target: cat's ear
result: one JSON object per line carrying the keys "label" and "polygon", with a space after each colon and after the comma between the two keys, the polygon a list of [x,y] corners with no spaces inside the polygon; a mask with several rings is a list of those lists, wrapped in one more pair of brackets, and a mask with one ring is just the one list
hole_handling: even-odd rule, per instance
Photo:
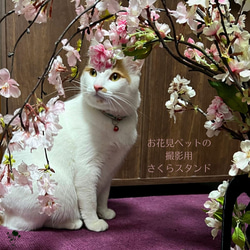
{"label": "cat's ear", "polygon": [[141,74],[141,70],[143,66],[145,60],[143,59],[141,59],[133,60],[133,57],[132,57],[127,56],[123,59],[128,69],[129,69],[129,73],[136,74],[140,75]]}

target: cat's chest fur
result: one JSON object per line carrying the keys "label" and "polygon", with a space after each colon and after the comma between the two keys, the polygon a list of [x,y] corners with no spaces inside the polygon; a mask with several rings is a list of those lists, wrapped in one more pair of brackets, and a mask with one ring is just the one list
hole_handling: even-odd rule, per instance
{"label": "cat's chest fur", "polygon": [[[62,114],[60,118],[60,123],[63,127],[63,129],[59,136],[62,139],[66,137],[77,147],[83,145],[88,148],[92,147],[99,148],[103,148],[103,151],[107,147],[115,147],[119,148],[124,147],[130,147],[135,143],[137,135],[136,127],[137,121],[137,114],[135,113],[131,115],[122,117],[119,121],[117,121],[106,115],[101,111],[92,107],[88,106],[85,102],[82,96],[79,95],[75,98],[65,103],[65,113]],[[115,131],[115,126],[118,126],[118,131]]]}

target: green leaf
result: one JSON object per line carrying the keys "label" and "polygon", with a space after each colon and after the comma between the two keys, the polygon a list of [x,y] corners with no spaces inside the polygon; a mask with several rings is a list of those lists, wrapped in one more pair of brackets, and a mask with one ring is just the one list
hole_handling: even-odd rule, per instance
{"label": "green leaf", "polygon": [[230,85],[230,86],[225,83],[221,82],[217,82],[209,80],[208,80],[210,85],[214,88],[215,88],[219,96],[223,99],[224,103],[228,105],[233,111],[237,111],[244,114],[248,112],[248,108],[247,103],[243,102],[242,101],[242,96],[240,92],[238,90],[235,85]]}
{"label": "green leaf", "polygon": [[216,211],[213,215],[214,218],[221,222],[222,222],[223,218],[223,211],[224,210],[220,209]]}
{"label": "green leaf", "polygon": [[143,59],[147,57],[150,53],[152,49],[152,45],[150,44],[146,44],[148,45],[141,47],[143,48],[134,49],[133,51],[129,51],[128,49],[123,50],[124,55],[127,56],[134,56],[135,61],[137,59]]}
{"label": "green leaf", "polygon": [[232,237],[232,241],[242,249],[244,249],[245,243],[245,238],[244,234],[241,229],[237,226],[234,231]]}
{"label": "green leaf", "polygon": [[224,203],[224,197],[220,197],[215,200],[218,201],[222,206]]}
{"label": "green leaf", "polygon": [[250,224],[250,211],[248,211],[242,216],[241,221],[244,223]]}

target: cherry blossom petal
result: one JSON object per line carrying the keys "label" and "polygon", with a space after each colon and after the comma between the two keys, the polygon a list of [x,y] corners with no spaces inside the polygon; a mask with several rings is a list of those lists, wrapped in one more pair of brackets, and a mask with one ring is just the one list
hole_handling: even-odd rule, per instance
{"label": "cherry blossom petal", "polygon": [[2,69],[0,69],[0,87],[3,87],[4,86],[6,82],[8,82],[10,78],[10,74],[8,70],[9,69],[4,68]]}

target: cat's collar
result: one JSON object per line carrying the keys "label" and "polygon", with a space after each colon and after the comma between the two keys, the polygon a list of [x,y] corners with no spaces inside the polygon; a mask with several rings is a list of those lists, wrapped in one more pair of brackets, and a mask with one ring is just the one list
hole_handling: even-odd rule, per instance
{"label": "cat's collar", "polygon": [[112,120],[112,123],[114,126],[113,130],[116,132],[119,130],[118,123],[127,117],[125,116],[116,116],[107,112],[103,110],[101,110],[102,114],[104,114],[104,115]]}

